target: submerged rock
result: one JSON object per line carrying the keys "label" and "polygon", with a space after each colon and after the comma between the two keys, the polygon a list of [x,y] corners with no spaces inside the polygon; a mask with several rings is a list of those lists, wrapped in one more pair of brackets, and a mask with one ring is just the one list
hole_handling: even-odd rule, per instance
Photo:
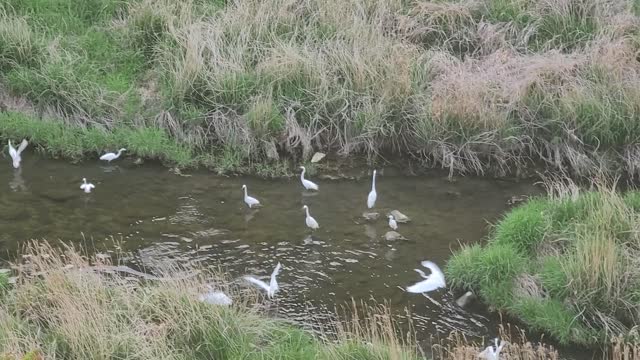
{"label": "submerged rock", "polygon": [[395,231],[387,231],[389,232],[385,233],[384,237],[386,241],[407,240],[406,239],[405,237],[404,237],[399,233]]}
{"label": "submerged rock", "polygon": [[394,210],[390,213],[398,223],[406,223],[412,220],[410,218],[399,211],[398,210]]}
{"label": "submerged rock", "polygon": [[377,220],[379,218],[380,214],[377,212],[364,212],[362,215],[364,219],[368,220],[369,221]]}

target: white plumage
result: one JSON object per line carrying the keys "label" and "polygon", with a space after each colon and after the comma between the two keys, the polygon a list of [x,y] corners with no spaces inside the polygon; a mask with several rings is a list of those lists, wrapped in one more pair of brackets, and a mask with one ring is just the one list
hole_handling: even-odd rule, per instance
{"label": "white plumage", "polygon": [[257,198],[252,197],[247,194],[247,187],[246,185],[242,185],[242,189],[244,190],[244,201],[250,209],[252,207],[260,204],[259,200],[255,199]]}
{"label": "white plumage", "polygon": [[279,261],[271,275],[269,286],[263,281],[251,276],[245,276],[244,279],[249,282],[265,290],[269,298],[272,298],[279,289],[276,278],[281,268],[281,263],[280,265]]}
{"label": "white plumage", "polygon": [[122,148],[118,150],[117,154],[112,152],[111,153],[107,153],[101,156],[100,159],[101,160],[107,161],[110,162],[120,157],[121,153],[127,150],[124,148]]}
{"label": "white plumage", "polygon": [[397,222],[394,218],[393,215],[389,215],[388,218],[389,218],[389,222],[388,223],[390,228],[394,230],[397,230],[398,227]]}
{"label": "white plumage", "polygon": [[421,275],[425,280],[408,287],[406,291],[413,293],[423,293],[432,291],[446,286],[444,275],[438,266],[434,263],[430,261],[422,261],[421,265],[431,270],[431,273],[428,277],[425,273],[419,269],[413,269]]}
{"label": "white plumage", "polygon": [[199,296],[199,300],[206,303],[214,305],[222,305],[227,306],[232,305],[232,299],[224,293],[220,291],[215,291],[211,289],[208,293],[202,294]]}
{"label": "white plumage", "polygon": [[313,182],[304,178],[304,177],[306,170],[304,166],[300,166],[300,167],[302,170],[300,177],[302,184],[305,188],[307,190],[319,190],[319,186]]}
{"label": "white plumage", "polygon": [[81,189],[86,193],[90,193],[93,188],[95,188],[95,187],[92,183],[88,183],[85,177],[81,180],[84,182],[80,185],[80,189]]}
{"label": "white plumage", "polygon": [[25,138],[23,139],[17,150],[13,147],[11,140],[10,139],[8,143],[9,145],[9,153],[12,159],[13,167],[17,169],[20,165],[21,159],[21,154],[24,150],[27,147],[28,143]]}
{"label": "white plumage", "polygon": [[367,199],[367,205],[369,209],[374,207],[377,197],[377,193],[375,188],[376,170],[373,171],[372,183],[372,187]]}
{"label": "white plumage", "polygon": [[319,225],[317,221],[311,216],[310,215],[309,209],[307,205],[304,205],[303,208],[306,212],[306,217],[305,222],[307,227],[312,228],[310,229],[315,230],[319,228]]}
{"label": "white plumage", "polygon": [[499,356],[501,351],[505,344],[506,343],[499,340],[496,337],[494,341],[495,345],[495,350],[493,346],[489,346],[484,350],[480,353],[478,355],[479,358],[489,360],[499,360]]}

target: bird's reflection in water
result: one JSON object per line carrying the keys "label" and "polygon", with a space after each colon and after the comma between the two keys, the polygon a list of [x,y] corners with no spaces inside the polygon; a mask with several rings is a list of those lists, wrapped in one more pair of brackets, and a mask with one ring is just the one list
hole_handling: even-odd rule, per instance
{"label": "bird's reflection in water", "polygon": [[100,166],[101,170],[105,173],[120,172],[121,174],[122,170],[118,165],[108,165],[106,166]]}
{"label": "bird's reflection in water", "polygon": [[23,192],[28,190],[25,184],[24,180],[21,174],[22,170],[21,166],[15,170],[14,171],[14,176],[13,178],[9,183],[10,188],[15,192],[19,192],[19,191]]}
{"label": "bird's reflection in water", "polygon": [[252,220],[259,211],[258,209],[251,209],[245,214],[244,218],[245,224]]}
{"label": "bird's reflection in water", "polygon": [[373,226],[369,224],[365,224],[364,226],[365,230],[365,234],[370,240],[375,241],[377,237],[377,232],[374,226]]}

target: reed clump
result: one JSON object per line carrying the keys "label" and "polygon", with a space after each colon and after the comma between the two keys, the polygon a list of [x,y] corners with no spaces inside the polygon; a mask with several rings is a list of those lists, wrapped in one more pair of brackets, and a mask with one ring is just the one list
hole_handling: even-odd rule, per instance
{"label": "reed clump", "polygon": [[[520,171],[539,161],[551,168],[587,176],[599,171],[636,173],[638,168],[639,111],[638,11],[625,0],[573,0],[551,1],[513,0],[476,0],[431,2],[381,1],[269,1],[61,0],[51,4],[37,0],[7,0],[0,9],[0,59],[2,96],[25,100],[17,108],[7,101],[3,107],[30,115],[26,123],[53,122],[63,126],[107,133],[125,130],[154,131],[167,138],[156,155],[139,152],[182,167],[205,165],[225,172],[252,163],[277,163],[283,159],[308,160],[315,150],[342,156],[356,154],[375,161],[382,154],[399,154],[455,172],[503,174]],[[43,138],[39,144],[52,152],[76,157],[97,152],[96,146],[72,147]],[[11,138],[23,133],[20,128],[4,128],[0,135]],[[178,145],[189,151],[178,160],[172,153]],[[20,118],[19,114],[9,112],[4,116]]]}
{"label": "reed clump", "polygon": [[531,327],[553,337],[562,343],[603,344],[621,334],[628,334],[639,321],[638,295],[640,290],[640,275],[638,264],[640,238],[638,234],[639,196],[638,191],[630,191],[623,194],[616,192],[613,186],[596,185],[593,190],[578,194],[576,188],[569,189],[566,185],[549,186],[550,197],[533,199],[509,212],[495,227],[486,245],[474,245],[457,251],[447,267],[447,272],[454,286],[475,290],[489,304],[518,318]]}

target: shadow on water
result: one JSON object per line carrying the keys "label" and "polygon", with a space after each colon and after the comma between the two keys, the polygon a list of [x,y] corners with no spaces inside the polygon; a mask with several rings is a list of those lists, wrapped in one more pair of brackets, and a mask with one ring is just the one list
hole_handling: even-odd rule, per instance
{"label": "shadow on water", "polygon": [[[430,177],[380,176],[377,180],[378,199],[375,210],[381,214],[375,222],[362,219],[371,182],[367,176],[361,181],[325,181],[309,176],[321,186],[318,193],[304,191],[298,179],[270,181],[247,177],[219,177],[202,172],[186,177],[178,176],[159,166],[137,167],[125,161],[109,165],[94,162],[77,165],[30,156],[21,169],[14,172],[7,163],[0,176],[0,219],[0,249],[10,257],[16,254],[22,242],[29,239],[74,240],[99,251],[116,252],[113,239],[118,243],[118,252],[131,253],[130,264],[151,271],[168,263],[186,266],[223,266],[233,277],[249,273],[267,277],[279,260],[283,266],[279,280],[282,289],[277,306],[291,319],[306,323],[335,313],[335,308],[353,299],[386,301],[402,319],[405,307],[411,310],[413,323],[423,339],[459,330],[471,336],[491,336],[496,329],[497,318],[480,306],[466,310],[455,306],[455,296],[445,290],[424,295],[406,293],[403,288],[421,279],[413,271],[423,259],[430,259],[442,267],[459,243],[473,243],[486,235],[488,222],[495,221],[507,208],[507,202],[512,196],[540,192],[531,183],[464,177],[448,182],[445,173],[436,172]],[[398,231],[408,240],[386,241],[383,235],[389,230],[385,214],[396,208],[413,220],[407,224],[399,224]],[[247,184],[250,193],[265,205],[258,209],[247,209],[242,200],[241,184]],[[313,233],[305,227],[305,203],[321,228]],[[83,176],[97,186],[91,194],[85,194],[79,188]]]}

